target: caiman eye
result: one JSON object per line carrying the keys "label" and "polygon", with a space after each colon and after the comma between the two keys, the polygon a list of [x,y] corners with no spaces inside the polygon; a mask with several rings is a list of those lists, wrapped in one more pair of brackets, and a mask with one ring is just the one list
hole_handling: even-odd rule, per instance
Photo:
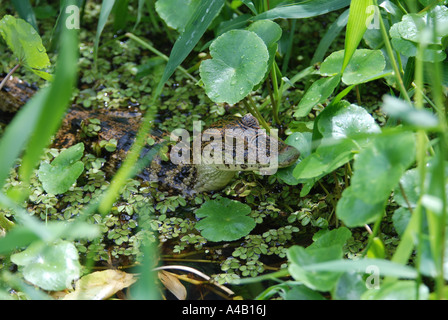
{"label": "caiman eye", "polygon": [[257,129],[261,128],[259,127],[259,123],[258,121],[254,116],[250,114],[246,114],[241,120],[243,125],[244,125],[251,128]]}

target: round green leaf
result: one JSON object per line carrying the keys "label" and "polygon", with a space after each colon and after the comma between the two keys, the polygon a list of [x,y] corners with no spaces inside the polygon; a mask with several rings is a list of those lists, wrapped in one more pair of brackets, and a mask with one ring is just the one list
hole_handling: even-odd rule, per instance
{"label": "round green leaf", "polygon": [[183,32],[186,25],[193,14],[197,9],[201,1],[199,0],[158,0],[155,4],[155,8],[157,12],[160,16],[165,22],[168,26],[179,31],[179,32]]}
{"label": "round green leaf", "polygon": [[424,16],[416,14],[408,14],[404,15],[401,22],[397,23],[398,31],[401,37],[406,40],[412,41],[417,43],[419,40],[419,35],[420,31],[424,29],[426,24]]}
{"label": "round green leaf", "polygon": [[298,246],[293,246],[288,249],[287,253],[288,259],[290,263],[288,269],[289,272],[294,279],[304,284],[309,288],[320,291],[328,291],[332,289],[340,277],[341,273],[328,271],[318,272],[304,270],[307,265],[316,264],[321,262],[340,259],[342,255],[342,248],[330,247],[311,249],[305,248]]}
{"label": "round green leaf", "polygon": [[282,30],[280,26],[276,23],[270,20],[260,20],[251,24],[247,29],[248,30],[256,33],[264,42],[268,48],[277,43],[280,39],[282,35]]}
{"label": "round green leaf", "polygon": [[210,99],[217,103],[224,103],[235,104],[241,100],[252,91],[253,87],[261,81],[266,73],[269,56],[267,47],[264,42],[256,33],[246,30],[232,30],[216,38],[210,47],[210,53],[212,58],[202,62],[200,68],[200,75],[205,87],[205,90]]}
{"label": "round green leaf", "polygon": [[[285,141],[286,144],[293,146],[301,152],[298,163],[304,158],[311,154],[312,144],[312,134],[308,132],[293,132]],[[282,168],[277,171],[276,176],[282,181],[290,185],[296,185],[300,183],[300,180],[295,178],[293,175],[295,165],[286,168]]]}
{"label": "round green leaf", "polygon": [[[390,28],[389,32],[392,39],[392,44],[397,51],[406,56],[411,57],[416,56],[418,47],[421,41],[425,41],[429,46],[424,46],[423,60],[431,62],[442,61],[446,59],[446,54],[443,49],[445,48],[444,40],[448,35],[448,28],[446,27],[448,22],[448,9],[444,6],[436,6],[430,10],[415,14],[408,14],[403,16],[402,21],[396,23]],[[435,37],[431,36],[424,36],[426,30],[433,31],[434,17],[437,22],[435,32]]]}
{"label": "round green leaf", "polygon": [[261,20],[253,23],[246,29],[253,32],[254,32],[263,40],[268,50],[269,55],[269,59],[267,65],[268,66],[264,77],[261,82],[267,77],[269,73],[277,51],[278,46],[278,42],[282,35],[282,30],[280,26],[276,23],[270,20]]}
{"label": "round green leaf", "polygon": [[65,241],[60,241],[54,244],[49,245],[39,242],[33,244],[23,251],[11,256],[11,261],[20,266],[23,266],[23,274],[26,280],[43,289],[53,291],[62,290],[70,286],[72,281],[79,278],[81,267],[78,258],[78,253],[73,243]]}
{"label": "round green leaf", "polygon": [[326,108],[320,115],[318,121],[318,129],[324,138],[335,138],[335,139],[351,137],[363,133],[380,133],[380,128],[376,123],[374,119],[365,109],[354,104],[338,103]]}
{"label": "round green leaf", "polygon": [[[359,84],[369,81],[382,74],[386,64],[384,56],[380,50],[358,49],[353,55],[349,63],[345,69],[342,76],[342,81],[347,85]],[[330,76],[338,74],[341,70],[344,57],[344,50],[334,52],[325,59],[321,66],[320,71],[322,75]]]}
{"label": "round green leaf", "polygon": [[448,29],[446,26],[448,22],[448,8],[445,6],[435,6],[432,10],[416,14],[407,14],[402,17],[402,21],[397,23],[399,35],[404,39],[417,43],[422,40],[422,33],[425,28],[433,28],[434,22],[434,18],[437,22],[437,27],[435,36],[435,40],[432,36],[424,38],[424,41],[430,44],[441,44],[441,39],[448,35]]}
{"label": "round green leaf", "polygon": [[298,164],[294,169],[293,173],[294,177],[304,179],[315,178],[329,173],[351,160],[356,152],[359,151],[359,147],[365,144],[364,140],[360,140],[355,143],[350,138],[360,134],[380,133],[380,129],[371,115],[363,108],[356,105],[345,102],[338,102],[340,103],[330,105],[321,112],[316,120],[315,131],[313,135],[313,139],[322,139],[321,143],[313,153]]}
{"label": "round green leaf", "polygon": [[0,33],[21,64],[23,64],[33,69],[41,70],[50,66],[50,62],[46,52],[46,50],[39,35],[31,25],[22,19],[18,19],[9,15],[5,15],[0,21]]}
{"label": "round green leaf", "polygon": [[247,215],[252,211],[250,207],[237,201],[224,198],[218,198],[218,199],[205,202],[196,212],[196,216],[203,219],[196,224],[196,228],[201,231],[201,235],[211,241],[233,241],[245,236],[255,227],[255,220]]}
{"label": "round green leaf", "polygon": [[402,207],[401,207],[394,211],[392,218],[393,224],[393,225],[398,235],[402,236],[406,229],[408,225],[411,218],[411,214],[408,208]]}

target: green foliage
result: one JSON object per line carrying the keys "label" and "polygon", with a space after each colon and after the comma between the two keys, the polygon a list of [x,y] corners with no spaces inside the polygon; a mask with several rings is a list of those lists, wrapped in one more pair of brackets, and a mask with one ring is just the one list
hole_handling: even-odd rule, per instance
{"label": "green foliage", "polygon": [[201,78],[204,83],[206,93],[214,102],[226,102],[230,104],[234,104],[246,97],[253,87],[261,81],[266,73],[269,56],[268,50],[263,40],[254,32],[243,30],[232,30],[218,37],[210,46],[210,53],[213,58],[205,61],[201,63],[200,70]]}
{"label": "green foliage", "polygon": [[[360,84],[374,79],[381,76],[386,64],[383,54],[380,50],[359,49],[355,50],[347,66],[344,67],[341,80],[347,85]],[[340,70],[343,65],[345,51],[340,50],[334,52],[324,60],[319,71],[321,75],[328,76],[332,76],[340,73]]]}
{"label": "green foliage", "polygon": [[333,76],[316,80],[307,91],[301,100],[293,117],[302,117],[306,116],[310,113],[311,109],[319,103],[323,103],[332,95],[335,89],[338,85],[340,81],[340,76]]}
{"label": "green foliage", "polygon": [[429,297],[429,290],[425,285],[421,284],[420,286],[416,287],[416,283],[413,281],[397,281],[395,282],[388,283],[380,290],[374,290],[366,291],[361,297],[362,299],[369,300],[414,300],[417,295],[421,300],[427,300]]}
{"label": "green foliage", "polygon": [[351,227],[360,226],[374,221],[383,215],[386,202],[392,191],[405,171],[412,163],[415,159],[415,139],[412,133],[402,133],[389,136],[380,136],[375,138],[371,145],[360,152],[355,162],[354,171],[350,187],[345,190],[342,197],[338,203],[337,212],[338,217],[347,225]]}
{"label": "green foliage", "polygon": [[38,173],[39,178],[42,183],[44,190],[49,193],[58,194],[64,193],[73,185],[84,170],[84,166],[83,162],[79,161],[82,158],[84,150],[84,143],[80,143],[74,146],[73,146],[68,149],[63,151],[53,160],[51,164],[47,163],[42,163],[39,168]]}
{"label": "green foliage", "polygon": [[345,228],[339,228],[319,236],[311,245],[306,248],[298,246],[294,246],[288,249],[288,258],[290,262],[289,271],[294,279],[303,283],[308,287],[320,291],[328,291],[335,285],[341,273],[333,272],[326,272],[316,273],[312,271],[308,271],[304,269],[305,266],[333,260],[341,259],[343,252],[342,248],[345,243],[351,236],[351,232]]}
{"label": "green foliage", "polygon": [[[374,17],[370,12],[373,6],[373,0],[355,0],[350,2],[350,8],[346,31],[345,42],[344,56],[340,71],[342,73],[344,73],[352,58],[355,53],[358,46],[366,31],[369,24]],[[357,74],[365,75],[363,72]]]}
{"label": "green foliage", "polygon": [[313,136],[313,139],[322,139],[318,147],[307,157],[296,166],[293,172],[294,177],[298,179],[309,179],[319,177],[329,173],[353,159],[355,153],[359,151],[361,146],[366,143],[362,135],[379,133],[379,128],[370,114],[361,107],[343,102],[341,102],[330,106],[323,111],[316,120]]}
{"label": "green foliage", "polygon": [[172,0],[164,1],[158,0],[155,4],[155,8],[160,17],[165,21],[168,26],[175,29],[181,33],[183,32],[189,20],[197,9],[200,3],[200,0],[190,0],[186,1],[182,0]]}
{"label": "green foliage", "polygon": [[52,76],[45,71],[50,65],[50,62],[41,38],[34,27],[22,19],[18,19],[9,15],[5,15],[0,21],[0,33],[10,49],[18,60],[18,63],[26,67],[34,73],[47,80],[51,80]]}
{"label": "green foliage", "polygon": [[51,245],[47,245],[38,242],[34,243],[22,252],[11,255],[11,261],[23,268],[23,274],[26,280],[40,287],[45,290],[52,290],[50,291],[62,290],[69,287],[72,281],[80,277],[81,270],[81,266],[78,260],[79,258],[78,253],[73,243],[65,241],[60,241]]}
{"label": "green foliage", "polygon": [[115,0],[111,0],[109,1],[103,1],[102,3],[100,15],[98,22],[96,34],[94,44],[94,60],[95,66],[96,66],[98,58],[98,51],[101,35],[107,22],[109,16],[115,4]]}
{"label": "green foliage", "polygon": [[[401,22],[395,23],[390,30],[391,42],[395,49],[402,54],[409,57],[415,57],[420,43],[424,43],[426,47],[423,50],[422,60],[432,62],[445,60],[446,54],[444,51],[448,43],[446,40],[448,35],[448,29],[446,26],[448,22],[448,8],[444,6],[435,6],[432,10],[421,13],[404,15]],[[436,29],[432,36],[432,28]]]}
{"label": "green foliage", "polygon": [[265,12],[258,14],[256,17],[257,20],[268,19],[274,20],[279,18],[290,19],[299,19],[313,17],[317,16],[336,10],[343,8],[349,5],[351,1],[343,0],[313,0],[315,1],[295,4],[282,4]]}
{"label": "green foliage", "polygon": [[255,227],[255,221],[250,217],[247,216],[251,211],[250,207],[239,202],[225,198],[220,198],[215,200],[207,201],[202,205],[200,209],[196,211],[196,216],[204,219],[196,224],[196,227],[206,239],[217,242],[220,241],[230,241],[237,240],[246,235]]}
{"label": "green foliage", "polygon": [[424,109],[417,109],[408,103],[402,100],[390,96],[386,96],[382,99],[384,100],[383,109],[391,118],[399,120],[404,124],[410,126],[417,128],[430,129],[435,129],[439,125],[439,121],[435,115],[429,111]]}
{"label": "green foliage", "polygon": [[[19,15],[44,32],[38,43],[34,27],[4,15],[0,32],[14,55],[39,75],[57,55],[55,80],[46,89],[38,78],[39,91],[18,113],[8,125],[0,124],[0,182],[0,297],[48,298],[43,290],[63,290],[80,275],[81,267],[98,264],[122,267],[138,266],[139,280],[131,288],[131,298],[160,298],[156,285],[155,261],[192,259],[199,264],[205,259],[213,262],[212,279],[220,284],[256,282],[256,299],[437,299],[446,298],[446,248],[447,180],[446,75],[447,3],[428,1],[411,2],[345,1],[228,1],[163,1],[134,1],[84,2],[80,45],[75,30],[65,30],[63,9],[44,2],[12,1]],[[241,173],[220,193],[196,195],[190,199],[159,190],[157,184],[131,178],[144,143],[155,144],[146,135],[154,123],[158,129],[170,131],[180,126],[189,129],[196,119],[206,125],[226,114],[243,114],[242,103],[266,128],[278,126],[283,138],[302,152],[296,164],[267,177],[254,173]],[[92,109],[138,108],[146,113],[135,144],[117,174],[111,178],[104,168],[119,144],[114,139],[91,144],[102,128],[99,119],[83,121],[81,133],[86,149],[79,145],[67,150],[46,149],[70,102]],[[2,50],[1,68],[7,72],[13,67],[8,50]],[[40,53],[30,51],[20,38],[28,39]],[[57,21],[42,11],[61,10]],[[80,67],[79,88],[71,89],[76,83],[76,66]],[[278,281],[270,288],[260,287],[273,278]],[[34,83],[36,78],[25,73],[20,76]],[[53,41],[47,55],[42,46]],[[157,240],[164,255],[157,257]],[[12,10],[0,8],[0,16]],[[164,55],[173,43],[170,57]],[[61,40],[53,39],[53,34],[61,34]],[[94,274],[86,268],[87,278]],[[33,290],[25,281],[37,286]]]}

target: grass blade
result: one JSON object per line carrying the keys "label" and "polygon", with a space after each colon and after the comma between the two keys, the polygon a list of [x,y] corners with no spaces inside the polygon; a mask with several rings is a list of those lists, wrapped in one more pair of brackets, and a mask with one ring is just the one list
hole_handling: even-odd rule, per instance
{"label": "grass blade", "polygon": [[[353,0],[350,5],[350,9],[346,32],[344,61],[343,61],[341,73],[343,73],[360,42],[367,28],[371,21],[374,17],[379,7],[373,6],[373,0]],[[374,14],[369,11],[373,8]]]}
{"label": "grass blade", "polygon": [[163,86],[166,82],[169,79],[176,69],[190,53],[216,16],[221,10],[224,4],[224,0],[212,0],[202,2],[187,24],[184,32],[176,41],[171,52],[170,57],[161,80],[156,90],[154,100],[161,93]]}
{"label": "grass blade", "polygon": [[[27,182],[39,160],[44,148],[49,144],[51,137],[57,130],[60,124],[71,99],[73,87],[74,87],[77,73],[78,49],[78,30],[63,28],[60,41],[60,53],[58,59],[54,80],[46,94],[39,113],[37,117],[37,121],[35,129],[28,144],[19,172],[20,176],[23,181]],[[64,19],[67,16],[63,15]]]}
{"label": "grass blade", "polygon": [[108,20],[110,14],[115,3],[115,0],[106,0],[102,2],[101,10],[96,34],[94,44],[94,63],[96,69],[98,54],[98,49],[101,35]]}
{"label": "grass blade", "polygon": [[346,25],[348,21],[349,11],[350,10],[346,10],[340,15],[336,21],[331,24],[324,36],[321,40],[316,50],[312,59],[311,64],[323,61],[326,53],[328,49],[335,39]]}
{"label": "grass blade", "polygon": [[361,259],[357,260],[337,260],[313,264],[308,265],[303,268],[306,270],[316,272],[321,271],[344,272],[366,272],[367,268],[373,266],[377,268],[382,276],[388,276],[393,277],[413,279],[417,277],[417,273],[415,269],[409,266],[404,265],[386,260],[378,259]]}
{"label": "grass blade", "polygon": [[350,0],[310,0],[295,4],[295,3],[287,5],[281,6],[275,8],[260,14],[254,17],[254,20],[272,19],[271,20],[280,18],[283,19],[294,19],[307,18],[317,16],[343,8],[350,4]]}
{"label": "grass blade", "polygon": [[240,1],[242,2],[251,10],[254,15],[257,15],[258,13],[252,1],[248,0],[244,0]]}
{"label": "grass blade", "polygon": [[0,158],[0,187],[4,186],[5,180],[8,176],[11,169],[25,147],[31,136],[34,131],[39,114],[42,112],[42,108],[47,97],[48,90],[42,90],[35,95],[19,112],[7,127],[0,142],[0,154],[2,155]]}
{"label": "grass blade", "polygon": [[35,30],[38,31],[37,23],[34,11],[29,0],[12,0],[13,5],[20,17],[32,25]]}

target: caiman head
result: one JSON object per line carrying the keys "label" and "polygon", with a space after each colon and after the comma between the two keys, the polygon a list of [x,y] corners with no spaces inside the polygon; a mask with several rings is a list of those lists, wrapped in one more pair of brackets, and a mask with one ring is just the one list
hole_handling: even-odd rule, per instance
{"label": "caiman head", "polygon": [[201,163],[197,167],[197,182],[194,188],[197,191],[203,191],[218,190],[222,188],[230,182],[236,172],[241,171],[257,171],[263,174],[274,174],[278,168],[288,167],[296,162],[300,154],[298,150],[277,138],[276,131],[272,130],[270,135],[266,133],[266,130],[260,128],[259,123],[255,117],[250,114],[247,114],[241,118],[234,116],[221,119],[202,132],[202,143],[201,147],[202,155]]}

